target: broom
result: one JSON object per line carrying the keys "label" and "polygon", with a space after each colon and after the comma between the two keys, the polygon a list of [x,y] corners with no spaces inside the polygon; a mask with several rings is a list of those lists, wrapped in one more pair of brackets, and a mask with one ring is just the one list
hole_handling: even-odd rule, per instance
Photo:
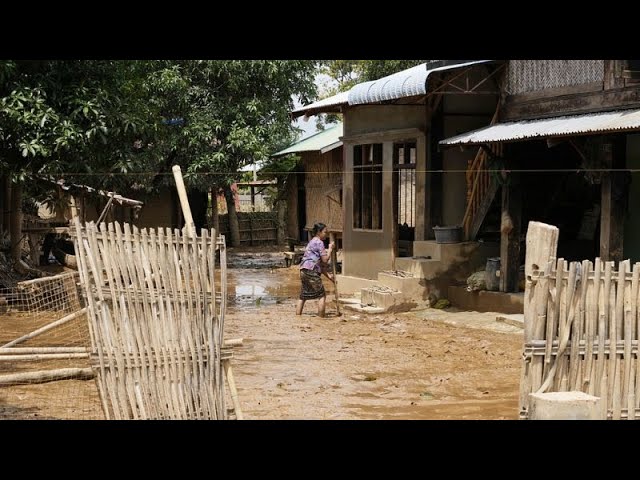
{"label": "broom", "polygon": [[332,251],[332,258],[331,260],[332,264],[332,268],[334,287],[334,293],[336,305],[337,312],[337,316],[342,316],[340,309],[339,296],[337,281],[336,275],[337,253],[337,246],[335,236],[333,233],[330,233],[330,241],[334,243],[334,247]]}

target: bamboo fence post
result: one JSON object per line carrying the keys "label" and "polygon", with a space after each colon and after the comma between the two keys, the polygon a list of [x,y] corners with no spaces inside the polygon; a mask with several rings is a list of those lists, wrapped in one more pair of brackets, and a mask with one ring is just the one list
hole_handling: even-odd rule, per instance
{"label": "bamboo fence post", "polygon": [[223,365],[228,384],[229,386],[230,394],[234,408],[237,420],[244,420],[239,400],[236,386],[235,381],[229,359],[225,359],[227,360],[223,360]]}
{"label": "bamboo fence post", "polygon": [[622,404],[621,391],[622,376],[621,367],[621,356],[618,352],[618,346],[622,341],[624,326],[625,307],[624,303],[626,276],[628,262],[623,261],[618,263],[618,277],[615,283],[616,300],[615,307],[615,314],[611,316],[610,348],[613,355],[610,355],[610,377],[613,390],[612,395],[612,399],[613,419],[619,420],[621,417]]}
{"label": "bamboo fence post", "polygon": [[637,310],[637,293],[638,277],[636,276],[637,270],[631,268],[630,260],[625,260],[625,271],[631,270],[632,274],[632,278],[631,282],[625,282],[624,305],[624,364],[622,402],[627,407],[627,420],[635,420],[635,390],[633,382],[635,380],[632,374],[633,367],[632,348],[632,343],[634,336],[633,327]]}
{"label": "bamboo fence post", "polygon": [[195,226],[189,204],[186,190],[180,166],[175,164],[172,168],[182,210],[184,216],[186,229],[189,236],[195,236]]}

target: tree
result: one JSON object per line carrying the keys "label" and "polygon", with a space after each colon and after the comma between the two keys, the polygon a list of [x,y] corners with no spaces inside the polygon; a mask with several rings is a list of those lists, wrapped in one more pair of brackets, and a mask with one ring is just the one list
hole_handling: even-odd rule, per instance
{"label": "tree", "polygon": [[[291,137],[293,132],[288,113],[293,105],[292,94],[306,101],[315,94],[314,76],[316,61],[174,61],[66,61],[0,61],[0,178],[10,178],[14,185],[13,205],[19,205],[23,185],[31,196],[38,194],[31,179],[40,178],[63,179],[126,194],[133,192],[152,192],[172,182],[171,165],[181,164],[190,192],[206,192],[211,188],[224,188],[228,199],[231,194],[230,185],[239,177],[238,170],[246,163],[266,157],[283,138]],[[21,237],[19,211],[12,210],[19,217],[13,219],[12,242],[16,246]],[[237,219],[231,212],[232,246],[239,243]],[[14,256],[20,269],[19,249],[15,248]],[[8,206],[9,198],[3,194],[0,203]]]}
{"label": "tree", "polygon": [[[101,183],[109,180],[109,173],[127,171],[133,158],[131,150],[135,140],[144,135],[147,129],[153,129],[155,115],[139,89],[150,62],[70,61],[0,61],[0,176],[9,178],[13,184],[11,199],[12,210],[11,229],[12,256],[18,271],[25,271],[26,267],[20,259],[21,219],[22,192],[25,184],[34,189],[31,180],[48,176],[59,177],[73,172],[85,176],[100,172],[94,179]],[[9,200],[5,189],[2,204],[7,205]]]}
{"label": "tree", "polygon": [[153,98],[157,100],[163,118],[179,120],[175,126],[167,129],[152,145],[155,156],[167,160],[157,165],[155,170],[162,173],[175,163],[182,165],[188,189],[206,191],[211,188],[224,190],[229,214],[232,246],[239,246],[239,231],[231,186],[242,175],[238,172],[244,165],[266,158],[283,139],[291,139],[293,134],[289,113],[293,106],[293,94],[307,101],[315,94],[314,78],[316,61],[190,61],[168,61],[153,75],[148,85]]}

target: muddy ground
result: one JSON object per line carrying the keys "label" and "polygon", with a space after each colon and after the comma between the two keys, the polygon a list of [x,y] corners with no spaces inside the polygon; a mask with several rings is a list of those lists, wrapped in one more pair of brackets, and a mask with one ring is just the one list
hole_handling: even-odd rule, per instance
{"label": "muddy ground", "polygon": [[[307,302],[303,316],[297,317],[294,313],[299,287],[296,267],[284,268],[283,256],[273,248],[229,249],[229,306],[225,326],[225,338],[244,337],[244,345],[235,350],[233,366],[245,419],[514,419],[518,417],[517,401],[522,343],[522,329],[495,322],[495,315],[464,312],[445,313],[428,309],[400,314],[365,315],[345,311],[342,317],[335,316],[335,303],[328,302],[328,319],[315,316],[316,302]],[[64,381],[46,384],[0,388],[0,418],[69,418],[86,419],[103,418],[94,381]],[[0,317],[1,340],[16,333],[16,320]],[[0,373],[7,373],[15,366],[0,364]],[[76,343],[81,329],[76,326],[72,332]],[[331,301],[332,285],[326,284]],[[45,368],[69,366],[59,364]]]}

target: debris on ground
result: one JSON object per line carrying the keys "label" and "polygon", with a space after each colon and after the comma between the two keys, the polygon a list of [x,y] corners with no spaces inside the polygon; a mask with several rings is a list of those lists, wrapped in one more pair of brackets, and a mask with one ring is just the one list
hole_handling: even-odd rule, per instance
{"label": "debris on ground", "polygon": [[471,292],[473,291],[486,290],[486,282],[485,271],[483,270],[474,273],[470,275],[467,279],[467,291]]}
{"label": "debris on ground", "polygon": [[444,309],[450,307],[451,305],[450,301],[447,299],[442,298],[442,299],[437,300],[435,304],[431,306],[433,307],[431,308],[440,309]]}

